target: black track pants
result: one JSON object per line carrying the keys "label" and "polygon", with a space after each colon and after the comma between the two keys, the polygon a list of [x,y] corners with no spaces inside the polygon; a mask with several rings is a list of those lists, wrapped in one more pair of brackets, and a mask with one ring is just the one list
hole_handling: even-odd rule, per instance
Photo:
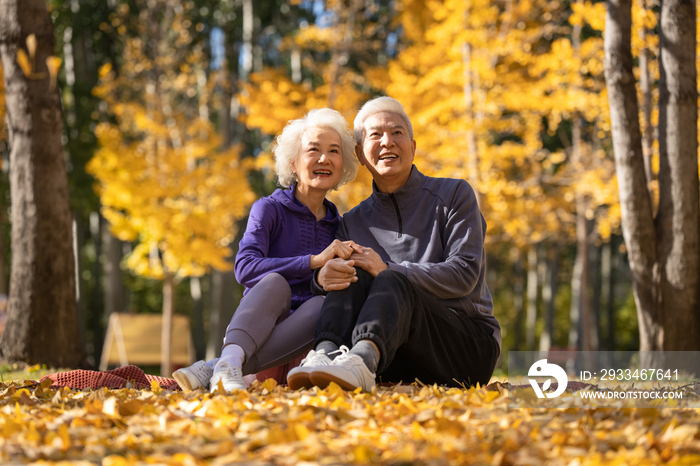
{"label": "black track pants", "polygon": [[492,374],[499,354],[498,347],[490,328],[480,321],[449,309],[432,296],[412,285],[406,277],[399,272],[385,270],[373,278],[367,271],[357,268],[358,281],[344,290],[329,292],[325,299],[315,333],[315,341],[330,340],[336,344],[351,347],[360,340],[369,339],[377,345],[381,354],[378,369],[378,381],[412,383],[417,377],[422,383],[453,386],[487,384]]}

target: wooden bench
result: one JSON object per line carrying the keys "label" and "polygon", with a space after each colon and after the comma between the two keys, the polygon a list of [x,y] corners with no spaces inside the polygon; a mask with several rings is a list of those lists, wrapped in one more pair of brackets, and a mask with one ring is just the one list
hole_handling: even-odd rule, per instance
{"label": "wooden bench", "polygon": [[[162,315],[158,314],[138,314],[112,313],[109,320],[99,368],[102,372],[111,366],[139,365],[150,366],[157,366],[161,364],[161,337]],[[172,364],[175,368],[191,365],[195,359],[195,352],[190,330],[189,318],[181,315],[173,315],[172,344]]]}

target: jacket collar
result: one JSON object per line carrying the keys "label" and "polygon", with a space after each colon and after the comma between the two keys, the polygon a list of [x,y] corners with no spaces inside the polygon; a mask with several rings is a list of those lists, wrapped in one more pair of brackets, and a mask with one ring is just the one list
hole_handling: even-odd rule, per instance
{"label": "jacket collar", "polygon": [[372,182],[373,192],[371,196],[372,201],[382,207],[394,209],[394,200],[398,203],[398,207],[402,209],[411,204],[416,197],[420,195],[420,188],[424,185],[425,176],[417,169],[415,165],[412,165],[410,176],[406,183],[399,189],[390,195],[379,192],[375,182]]}
{"label": "jacket collar", "polygon": [[[277,189],[272,195],[273,198],[281,203],[284,207],[293,212],[300,215],[313,217],[315,220],[315,215],[305,206],[298,201],[295,197],[295,194],[297,187],[295,183],[288,189]],[[327,209],[327,216],[319,221],[337,222],[341,219],[335,205],[326,198],[323,202]]]}

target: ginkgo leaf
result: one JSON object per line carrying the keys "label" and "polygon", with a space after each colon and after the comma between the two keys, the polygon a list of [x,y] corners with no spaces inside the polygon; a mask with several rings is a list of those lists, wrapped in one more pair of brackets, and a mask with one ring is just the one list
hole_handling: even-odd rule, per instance
{"label": "ginkgo leaf", "polygon": [[46,58],[46,62],[50,77],[50,89],[56,89],[56,82],[58,74],[62,61],[60,57],[51,56]]}
{"label": "ginkgo leaf", "polygon": [[27,36],[26,41],[27,49],[32,60],[34,59],[36,53],[37,45],[37,40],[35,34],[32,33]]}
{"label": "ginkgo leaf", "polygon": [[23,49],[17,49],[17,62],[25,76],[25,77],[29,78],[33,72],[33,68],[30,62],[29,58],[26,53]]}

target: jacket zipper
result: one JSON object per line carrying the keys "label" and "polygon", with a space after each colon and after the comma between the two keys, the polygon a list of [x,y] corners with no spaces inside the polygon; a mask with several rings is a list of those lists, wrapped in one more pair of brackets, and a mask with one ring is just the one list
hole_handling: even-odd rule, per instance
{"label": "jacket zipper", "polygon": [[393,194],[388,194],[391,199],[394,205],[398,220],[398,238],[402,238],[402,222],[400,210],[397,202]]}

